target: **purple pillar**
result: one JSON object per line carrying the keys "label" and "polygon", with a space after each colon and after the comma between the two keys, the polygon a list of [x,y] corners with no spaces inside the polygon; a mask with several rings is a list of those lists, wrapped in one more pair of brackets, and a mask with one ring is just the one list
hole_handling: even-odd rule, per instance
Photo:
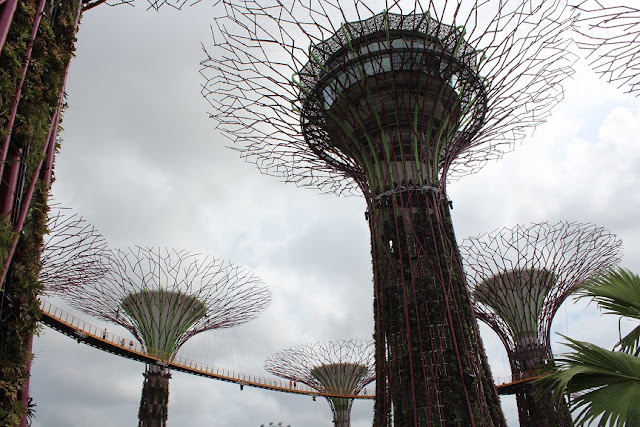
{"label": "purple pillar", "polygon": [[0,55],[9,31],[13,16],[17,6],[17,0],[8,0],[2,1],[0,0]]}

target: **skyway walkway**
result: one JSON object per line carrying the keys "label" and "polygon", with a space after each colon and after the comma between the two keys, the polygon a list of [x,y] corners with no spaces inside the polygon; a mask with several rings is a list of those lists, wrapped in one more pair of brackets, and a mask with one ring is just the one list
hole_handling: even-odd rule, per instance
{"label": "skyway walkway", "polygon": [[[274,391],[312,396],[333,397],[341,397],[353,399],[373,399],[375,395],[375,388],[366,388],[357,394],[336,394],[320,392],[305,385],[289,381],[272,379],[250,374],[241,373],[205,364],[178,356],[172,358],[151,355],[135,340],[119,336],[84,321],[66,312],[46,301],[41,301],[40,304],[43,315],[41,321],[48,326],[80,342],[119,356],[146,363],[155,363],[173,370],[238,384],[241,388],[245,386],[260,388]],[[497,387],[499,394],[512,394],[517,386],[540,377],[533,373],[517,378],[510,378],[497,382]]]}

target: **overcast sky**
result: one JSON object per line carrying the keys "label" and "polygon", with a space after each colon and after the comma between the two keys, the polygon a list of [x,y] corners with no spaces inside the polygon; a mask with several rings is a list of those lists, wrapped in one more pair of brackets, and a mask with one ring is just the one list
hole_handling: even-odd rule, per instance
{"label": "overcast sky", "polygon": [[[166,7],[157,13],[141,7],[99,7],[86,13],[82,21],[67,87],[69,107],[65,114],[60,152],[57,158],[53,193],[57,201],[83,215],[103,233],[112,247],[161,246],[204,252],[252,268],[273,291],[273,304],[260,318],[234,330],[205,332],[181,349],[182,356],[238,371],[267,376],[261,364],[273,352],[296,345],[335,339],[370,339],[372,332],[372,292],[369,237],[363,198],[346,198],[299,188],[260,174],[254,166],[244,163],[215,130],[207,102],[200,96],[199,62],[206,58],[199,44],[210,41],[212,8],[204,4],[178,11]],[[504,226],[558,220],[588,222],[608,228],[624,241],[623,266],[640,273],[640,191],[640,101],[603,82],[581,65],[578,73],[566,86],[566,98],[554,111],[552,119],[501,160],[487,164],[481,172],[448,185],[458,240]],[[31,392],[37,405],[35,427],[135,426],[145,365],[87,347],[46,327],[36,340]],[[169,426],[229,426],[256,427],[274,420],[297,427],[331,426],[331,412],[325,400],[246,388],[175,372],[170,384]],[[602,317],[595,307],[569,301],[558,311],[553,330],[608,347],[616,341],[617,318]],[[495,376],[508,376],[503,346],[487,328],[481,328]],[[351,424],[356,427],[371,426],[372,402],[356,401]],[[504,398],[503,407],[511,425],[518,425],[514,398]]]}

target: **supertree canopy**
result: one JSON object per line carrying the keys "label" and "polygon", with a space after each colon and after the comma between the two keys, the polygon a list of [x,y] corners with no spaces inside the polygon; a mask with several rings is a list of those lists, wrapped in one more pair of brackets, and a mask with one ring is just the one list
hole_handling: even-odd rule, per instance
{"label": "supertree canopy", "polygon": [[618,87],[624,87],[627,92],[637,94],[640,90],[640,50],[638,46],[638,38],[640,34],[640,0],[583,0],[577,2],[576,8],[580,13],[580,17],[575,26],[577,34],[576,41],[579,47],[587,53],[587,59],[596,73]]}
{"label": "supertree canopy", "polygon": [[[461,251],[467,268],[469,285],[477,317],[493,329],[505,345],[513,374],[518,375],[537,369],[552,361],[550,334],[551,325],[555,314],[562,303],[582,282],[617,264],[621,257],[621,241],[604,229],[588,224],[559,222],[555,224],[544,223],[504,228],[466,240],[461,245]],[[551,398],[534,399],[531,394],[533,387],[527,383],[516,391],[521,426],[552,426],[571,425],[571,418],[565,405],[554,405]]]}
{"label": "supertree canopy", "polygon": [[39,276],[45,294],[60,294],[75,286],[81,286],[89,282],[100,280],[106,276],[108,269],[108,258],[107,243],[103,236],[90,224],[82,217],[66,209],[55,206],[50,209],[47,225],[49,232],[45,237],[41,255],[41,261],[42,265]]}
{"label": "supertree canopy", "polygon": [[[167,249],[139,248],[113,251],[110,260],[110,271],[104,279],[72,290],[68,293],[71,304],[81,311],[98,318],[125,327],[142,344],[149,355],[164,360],[171,360],[183,344],[194,335],[205,331],[236,326],[252,320],[268,307],[271,293],[258,277],[245,268],[212,257]],[[169,370],[158,364],[147,364],[139,415],[139,426],[166,426],[167,415]]]}
{"label": "supertree canopy", "polygon": [[375,379],[373,342],[339,340],[330,342],[296,346],[272,355],[265,363],[265,368],[268,372],[294,382],[299,382],[307,385],[320,392],[338,395],[325,397],[330,403],[333,414],[333,425],[337,427],[350,427],[350,415],[353,399],[341,396],[356,394]]}
{"label": "supertree canopy", "polygon": [[264,172],[306,186],[342,194],[360,192],[365,196],[372,243],[377,384],[374,425],[504,425],[503,419],[469,299],[450,215],[450,203],[445,193],[447,180],[475,171],[491,159],[497,159],[531,128],[543,122],[562,95],[561,82],[572,74],[573,55],[566,51],[574,12],[561,0],[448,1],[350,2],[332,0],[235,2],[223,1],[227,14],[219,18],[202,72],[207,80],[203,93],[210,102],[220,129],[236,143],[235,148]]}

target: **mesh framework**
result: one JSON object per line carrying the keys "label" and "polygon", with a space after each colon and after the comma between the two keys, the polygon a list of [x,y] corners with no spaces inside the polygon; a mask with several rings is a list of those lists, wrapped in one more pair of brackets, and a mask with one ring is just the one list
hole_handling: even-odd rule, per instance
{"label": "mesh framework", "polygon": [[375,426],[505,425],[477,328],[465,281],[445,192],[447,180],[476,171],[489,160],[498,158],[526,135],[527,130],[543,122],[562,95],[561,81],[572,75],[573,55],[566,50],[574,17],[563,1],[408,1],[376,3],[374,7],[360,1],[313,0],[280,2],[222,2],[227,14],[216,20],[213,46],[208,48],[202,71],[206,81],[203,94],[211,104],[220,130],[232,139],[244,158],[255,163],[262,171],[300,185],[342,194],[362,193],[367,203],[373,257],[376,376]]}
{"label": "mesh framework", "polygon": [[[493,329],[505,344],[513,375],[519,374],[539,368],[552,360],[550,329],[555,314],[562,303],[583,282],[617,264],[621,257],[621,241],[605,229],[593,225],[569,222],[545,223],[502,228],[486,234],[464,240],[460,248],[467,268],[468,280],[477,317]],[[531,395],[532,387],[526,386],[516,393],[521,426],[541,426],[572,425],[567,407],[553,408],[552,397],[536,399]],[[567,416],[568,420],[554,419],[558,414]]]}
{"label": "mesh framework", "polygon": [[[563,1],[443,1],[417,2],[409,1],[377,3],[374,8],[363,2],[337,2],[330,0],[314,0],[310,2],[224,2],[227,15],[218,19],[213,46],[205,47],[208,54],[201,71],[206,80],[202,93],[213,107],[212,115],[219,123],[219,129],[233,140],[246,159],[255,163],[265,172],[296,183],[338,193],[357,193],[358,178],[320,158],[308,145],[322,142],[305,138],[300,118],[310,80],[321,80],[323,62],[332,50],[349,49],[349,43],[389,24],[415,34],[411,39],[424,42],[434,35],[458,52],[451,58],[445,49],[429,53],[453,66],[459,77],[464,69],[476,75],[480,82],[465,80],[454,84],[455,90],[482,84],[485,93],[465,104],[463,118],[467,119],[454,134],[440,164],[440,176],[450,179],[476,171],[489,160],[499,158],[526,135],[529,129],[543,123],[562,96],[562,81],[573,74],[574,55],[566,50],[569,40],[561,37],[571,26],[575,17],[570,17]],[[470,120],[471,111],[477,110],[486,98],[488,106],[482,121]],[[405,48],[405,53],[420,53],[421,48],[416,45]],[[345,89],[345,83],[334,80],[337,89]],[[378,13],[387,10],[388,20]],[[419,62],[427,59],[417,58],[412,62]],[[468,98],[473,95],[461,91]]]}
{"label": "mesh framework", "polygon": [[[296,346],[272,355],[265,363],[265,368],[268,372],[296,383],[300,382],[309,386],[320,392],[348,395],[356,394],[375,379],[374,358],[374,350],[373,343],[356,340],[339,340],[313,344]],[[337,397],[326,397],[331,406],[333,417],[333,424],[337,427],[350,427],[350,415],[353,399]]]}
{"label": "mesh framework", "polygon": [[57,206],[51,206],[47,226],[49,234],[45,236],[41,257],[42,266],[39,277],[44,287],[43,291],[44,295],[61,294],[72,288],[103,279],[107,275],[108,265],[107,241],[97,230],[82,217],[68,209]]}
{"label": "mesh framework", "polygon": [[577,34],[576,41],[579,47],[587,53],[586,57],[590,65],[598,75],[620,88],[637,96],[640,94],[640,52],[638,41],[640,34],[640,2],[627,0],[623,1],[618,0],[610,1],[587,0],[578,2],[576,6],[580,13],[580,17],[576,24],[575,29]]}
{"label": "mesh framework", "polygon": [[[271,300],[270,292],[260,279],[247,269],[213,257],[165,248],[147,248],[138,247],[125,250],[118,249],[111,251],[109,272],[102,280],[88,283],[68,293],[69,302],[77,309],[92,316],[125,327],[150,352],[160,352],[169,360],[189,338],[203,331],[232,327],[252,320],[268,307]],[[160,342],[171,345],[158,348],[153,346]],[[180,330],[180,334],[175,336],[176,329]]]}

